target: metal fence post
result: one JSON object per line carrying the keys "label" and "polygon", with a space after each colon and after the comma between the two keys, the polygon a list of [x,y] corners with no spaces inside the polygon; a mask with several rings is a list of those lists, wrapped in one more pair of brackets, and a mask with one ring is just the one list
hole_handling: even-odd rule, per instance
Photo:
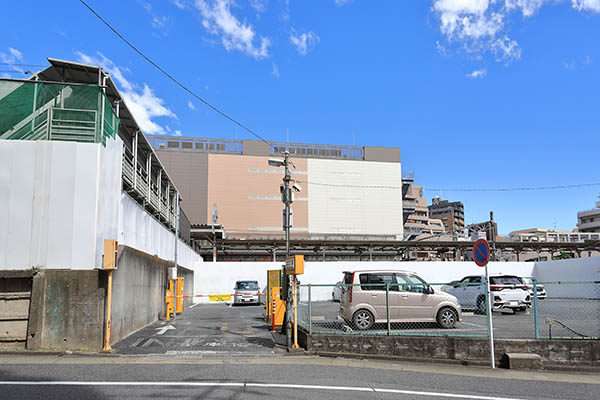
{"label": "metal fence post", "polygon": [[389,303],[389,282],[387,282],[386,285],[386,306],[387,326],[387,335],[390,336],[391,332],[390,316]]}
{"label": "metal fence post", "polygon": [[534,278],[532,279],[533,283],[534,307],[534,318],[535,334],[535,338],[538,339],[540,338],[539,331],[538,310],[538,306],[537,285],[537,280]]}
{"label": "metal fence post", "polygon": [[308,316],[309,322],[308,320],[309,330],[309,334],[312,334],[312,311],[311,292],[311,285],[309,282],[308,287]]}

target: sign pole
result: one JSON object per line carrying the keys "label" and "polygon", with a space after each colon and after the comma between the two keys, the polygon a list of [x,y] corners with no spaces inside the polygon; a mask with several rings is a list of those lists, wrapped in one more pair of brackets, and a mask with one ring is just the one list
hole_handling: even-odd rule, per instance
{"label": "sign pole", "polygon": [[491,368],[494,369],[495,367],[494,342],[493,335],[492,309],[493,309],[492,305],[493,299],[491,298],[490,283],[488,268],[488,264],[490,257],[490,250],[488,242],[484,239],[478,239],[473,246],[473,259],[476,264],[481,267],[485,267],[485,294],[486,304],[487,324],[489,340]]}
{"label": "sign pole", "polygon": [[493,333],[492,310],[492,303],[493,299],[491,299],[490,286],[489,276],[487,262],[485,266],[486,284],[486,292],[487,314],[487,319],[489,338],[491,368],[494,369],[495,367],[494,342]]}

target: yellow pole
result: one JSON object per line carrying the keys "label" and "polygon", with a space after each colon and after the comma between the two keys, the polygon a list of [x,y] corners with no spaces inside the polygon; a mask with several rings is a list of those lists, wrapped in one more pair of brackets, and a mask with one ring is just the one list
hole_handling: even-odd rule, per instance
{"label": "yellow pole", "polygon": [[297,321],[297,298],[296,275],[293,275],[293,304],[294,326],[294,342],[292,346],[293,350],[299,348],[298,342]]}
{"label": "yellow pole", "polygon": [[110,345],[111,325],[111,313],[112,291],[112,274],[113,270],[107,270],[108,275],[107,290],[107,303],[106,316],[105,335],[103,349],[105,351],[111,351],[112,349]]}

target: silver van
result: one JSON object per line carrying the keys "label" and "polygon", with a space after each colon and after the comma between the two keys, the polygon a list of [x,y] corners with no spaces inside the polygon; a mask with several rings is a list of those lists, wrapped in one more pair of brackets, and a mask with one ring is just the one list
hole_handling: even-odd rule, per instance
{"label": "silver van", "polygon": [[391,323],[418,322],[436,322],[443,328],[449,329],[454,327],[457,322],[462,320],[462,314],[460,305],[456,297],[433,288],[413,272],[405,271],[364,270],[362,271],[344,272],[343,284],[356,286],[343,286],[340,304],[340,316],[349,324],[360,330],[367,330],[377,323],[387,323],[386,290],[386,283],[389,288],[389,315]]}

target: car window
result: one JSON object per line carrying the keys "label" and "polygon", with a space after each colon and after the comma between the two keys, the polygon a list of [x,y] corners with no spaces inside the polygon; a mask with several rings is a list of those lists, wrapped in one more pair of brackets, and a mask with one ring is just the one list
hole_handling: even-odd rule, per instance
{"label": "car window", "polygon": [[385,291],[386,289],[385,284],[388,283],[390,284],[389,289],[391,291],[397,291],[398,289],[394,275],[390,273],[367,273],[365,274],[360,274],[359,277],[360,283],[366,285],[361,286],[362,290],[369,290],[376,291],[374,290]]}
{"label": "car window", "polygon": [[522,279],[524,283],[528,284],[532,284],[533,282],[532,278],[526,277],[524,278],[520,278]]}
{"label": "car window", "polygon": [[414,275],[405,275],[397,275],[396,277],[400,286],[400,291],[405,291],[419,293],[427,293],[427,284],[422,280],[418,277]]}
{"label": "car window", "polygon": [[353,274],[351,273],[345,273],[343,281],[344,284],[350,284],[354,283],[352,281]]}
{"label": "car window", "polygon": [[481,277],[471,277],[468,282],[468,283],[473,284],[480,284],[481,282]]}
{"label": "car window", "polygon": [[518,277],[514,276],[501,276],[499,277],[490,277],[490,282],[491,284],[502,285],[522,285],[522,281]]}
{"label": "car window", "polygon": [[238,281],[236,287],[236,289],[243,290],[257,290],[258,288],[258,282],[254,281]]}

